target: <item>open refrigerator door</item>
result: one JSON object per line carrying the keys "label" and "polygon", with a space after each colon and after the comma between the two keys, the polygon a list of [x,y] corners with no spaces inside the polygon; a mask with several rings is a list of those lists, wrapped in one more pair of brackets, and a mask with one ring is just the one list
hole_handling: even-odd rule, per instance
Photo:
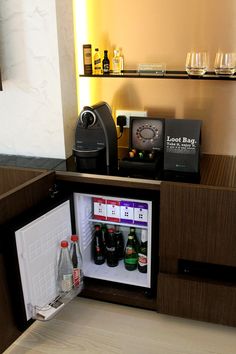
{"label": "open refrigerator door", "polygon": [[60,240],[67,239],[72,234],[71,223],[70,203],[67,201],[26,225],[15,232],[18,258],[25,309],[27,319],[48,320],[54,316],[65,304],[78,294],[78,289],[74,288],[62,297],[59,295],[59,288],[57,284],[57,272]]}

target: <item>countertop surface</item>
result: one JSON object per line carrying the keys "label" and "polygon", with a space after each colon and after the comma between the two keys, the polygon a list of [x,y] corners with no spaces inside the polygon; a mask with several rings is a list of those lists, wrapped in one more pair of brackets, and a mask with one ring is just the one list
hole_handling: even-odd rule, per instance
{"label": "countertop surface", "polygon": [[[116,176],[123,177],[131,177],[162,181],[184,182],[204,185],[209,186],[236,188],[236,156],[213,155],[203,154],[200,161],[200,174],[192,174],[182,175],[178,173],[172,173],[168,175],[163,174],[163,171],[159,171],[156,177],[139,176],[127,175],[120,175],[118,172]],[[32,157],[16,155],[8,155],[0,154],[0,166],[9,166],[40,169],[60,171],[77,172],[76,166],[76,162],[73,155],[66,159],[47,158],[39,157]]]}
{"label": "countertop surface", "polygon": [[49,170],[53,170],[57,169],[66,170],[66,160],[53,158],[34,157],[18,155],[14,155],[0,154],[0,165],[3,166],[10,166],[28,168],[44,169]]}

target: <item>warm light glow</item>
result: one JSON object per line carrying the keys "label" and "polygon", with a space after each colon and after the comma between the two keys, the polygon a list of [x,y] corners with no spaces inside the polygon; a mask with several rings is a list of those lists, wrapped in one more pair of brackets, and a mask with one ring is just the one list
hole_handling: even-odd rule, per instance
{"label": "warm light glow", "polygon": [[88,29],[87,6],[87,0],[73,0],[74,20],[75,41],[76,61],[77,90],[78,100],[78,107],[79,113],[83,107],[90,104],[90,94],[91,90],[90,85],[90,79],[86,78],[79,78],[79,74],[84,72],[83,67],[83,49],[82,51],[83,44],[89,43],[88,36]]}

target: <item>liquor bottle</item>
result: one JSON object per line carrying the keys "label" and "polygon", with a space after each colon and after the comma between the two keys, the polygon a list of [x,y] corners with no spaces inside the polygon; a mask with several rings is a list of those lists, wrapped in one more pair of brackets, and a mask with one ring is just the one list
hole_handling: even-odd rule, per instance
{"label": "liquor bottle", "polygon": [[122,55],[122,51],[120,48],[120,63],[121,73],[124,69],[124,56]]}
{"label": "liquor bottle", "polygon": [[62,241],[61,242],[61,247],[58,265],[58,280],[59,292],[64,293],[72,290],[73,286],[73,266],[68,247],[68,242],[64,240]]}
{"label": "liquor bottle", "polygon": [[102,66],[100,53],[98,48],[95,48],[94,61],[94,72],[92,72],[96,75],[101,75],[102,73]]}
{"label": "liquor bottle", "polygon": [[100,265],[104,263],[105,261],[105,246],[103,242],[103,236],[100,225],[95,225],[95,230],[93,242],[93,248],[94,262],[95,264]]}
{"label": "liquor bottle", "polygon": [[125,249],[125,253],[124,260],[125,268],[130,271],[137,269],[138,255],[137,250],[137,246],[135,242],[135,234],[130,229],[130,231]]}
{"label": "liquor bottle", "polygon": [[120,74],[122,69],[123,61],[120,55],[120,53],[118,49],[117,49],[115,50],[114,51],[114,56],[112,60],[112,65],[113,73],[116,74]]}
{"label": "liquor bottle", "polygon": [[83,47],[83,56],[84,70],[84,74],[87,75],[91,75],[92,73],[92,48],[91,44],[84,44]]}
{"label": "liquor bottle", "polygon": [[70,254],[73,266],[73,283],[75,288],[79,288],[81,292],[82,291],[83,285],[83,264],[82,257],[79,244],[79,236],[77,235],[71,235],[71,239]]}
{"label": "liquor bottle", "polygon": [[107,237],[106,249],[107,265],[111,267],[114,267],[118,265],[117,248],[116,239],[114,233],[114,229],[109,227]]}
{"label": "liquor bottle", "polygon": [[123,233],[120,231],[118,226],[116,226],[115,229],[114,235],[115,235],[117,247],[117,254],[118,260],[120,260],[124,258],[124,240]]}
{"label": "liquor bottle", "polygon": [[142,230],[141,235],[141,242],[139,251],[138,256],[138,270],[142,273],[147,273],[147,237],[147,230]]}
{"label": "liquor bottle", "polygon": [[103,74],[109,74],[110,70],[110,62],[108,56],[108,51],[106,50],[104,50],[104,57],[102,62],[102,66]]}

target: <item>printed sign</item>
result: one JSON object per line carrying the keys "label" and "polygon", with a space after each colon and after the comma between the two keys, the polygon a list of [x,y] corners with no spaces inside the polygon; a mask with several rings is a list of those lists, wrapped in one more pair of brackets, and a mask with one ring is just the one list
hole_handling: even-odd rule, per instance
{"label": "printed sign", "polygon": [[199,172],[200,139],[201,131],[201,120],[174,119],[167,119],[165,125],[164,157],[164,170],[184,172]]}

